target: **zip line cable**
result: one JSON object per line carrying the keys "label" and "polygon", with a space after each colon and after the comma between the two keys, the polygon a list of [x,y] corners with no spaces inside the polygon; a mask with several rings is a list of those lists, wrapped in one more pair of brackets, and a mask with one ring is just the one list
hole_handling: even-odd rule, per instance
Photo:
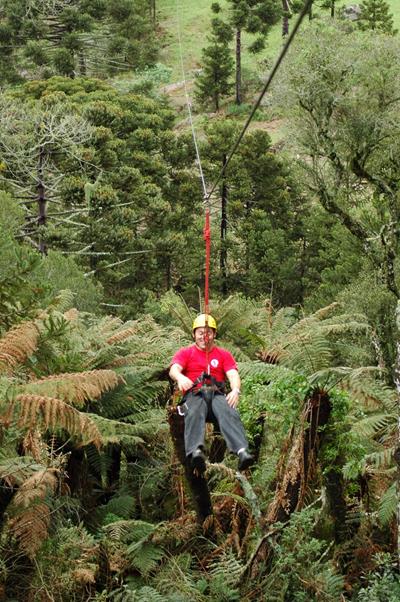
{"label": "zip line cable", "polygon": [[201,162],[199,148],[197,142],[196,132],[194,126],[190,100],[187,88],[186,75],[183,61],[182,40],[180,23],[179,10],[179,4],[178,0],[176,0],[177,24],[178,36],[178,40],[180,59],[182,75],[184,84],[184,88],[186,101],[189,119],[196,154],[196,158],[203,190],[203,199],[208,200],[210,196],[207,192],[207,189]]}
{"label": "zip line cable", "polygon": [[249,116],[237,140],[233,146],[224,164],[207,197],[209,199],[219,183],[225,172],[233,156],[236,152],[262,100],[269,88],[275,75],[279,68],[297,32],[304,18],[309,11],[312,4],[313,0],[306,0],[302,10],[292,30],[279,55],[262,90],[262,91]]}
{"label": "zip line cable", "polygon": [[[273,80],[304,18],[309,11],[312,4],[313,0],[306,0],[299,16],[275,63],[259,96],[238,138],[232,148],[218,176],[208,193],[202,168],[200,154],[194,125],[190,100],[187,87],[186,76],[183,60],[182,38],[181,31],[179,11],[179,1],[176,0],[177,29],[178,35],[178,43],[182,75],[187,108],[192,135],[196,154],[196,158],[203,190],[203,196],[205,207],[205,223],[203,234],[206,255],[205,260],[204,310],[205,316],[205,325],[208,326],[209,304],[209,283],[210,267],[211,245],[211,235],[210,220],[211,206],[210,199],[238,148],[253,118]],[[209,374],[208,356],[207,352],[207,366]]]}
{"label": "zip line cable", "polygon": [[204,308],[205,320],[206,366],[207,374],[210,374],[209,352],[208,345],[209,338],[208,329],[209,305],[209,281],[210,269],[211,247],[210,208],[210,194],[207,193],[207,188],[201,162],[200,154],[192,115],[191,104],[188,92],[186,80],[186,75],[183,60],[182,39],[180,23],[179,8],[179,2],[176,0],[177,25],[178,33],[178,40],[181,68],[184,86],[187,108],[196,155],[197,162],[203,191],[203,196],[205,207],[205,223],[203,231],[203,238],[205,242],[205,265],[204,288]]}

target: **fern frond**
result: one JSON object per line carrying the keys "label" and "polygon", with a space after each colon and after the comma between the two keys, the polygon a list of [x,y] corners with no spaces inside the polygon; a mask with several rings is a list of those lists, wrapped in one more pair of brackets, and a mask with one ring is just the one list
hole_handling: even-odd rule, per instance
{"label": "fern frond", "polygon": [[51,511],[46,498],[51,497],[56,491],[58,487],[59,477],[59,472],[54,469],[46,469],[36,473],[25,481],[20,487],[8,508],[13,515],[7,522],[6,529],[14,535],[19,543],[20,548],[31,558],[33,558],[43,542],[47,538],[50,521]]}
{"label": "fern frond", "polygon": [[79,311],[75,308],[68,309],[70,310],[64,312],[63,315],[66,320],[71,322],[75,322],[78,320],[79,316]]}
{"label": "fern frond", "polygon": [[118,542],[121,541],[125,541],[126,536],[131,532],[133,527],[132,524],[136,521],[130,520],[119,520],[103,526],[102,529],[106,535],[109,540]]}
{"label": "fern frond", "polygon": [[126,340],[136,334],[138,328],[134,327],[130,327],[122,330],[114,334],[105,341],[109,345],[114,345],[121,342]]}
{"label": "fern frond", "polygon": [[0,463],[0,478],[4,481],[6,485],[12,488],[16,486],[19,486],[35,473],[44,469],[44,467],[34,461],[34,459],[28,456],[16,456],[16,457],[4,459]]}
{"label": "fern frond", "polygon": [[383,525],[389,524],[396,514],[399,501],[398,499],[396,483],[393,483],[385,492],[380,500],[379,504],[378,515],[380,520]]}
{"label": "fern frond", "polygon": [[29,321],[19,325],[7,332],[0,340],[0,373],[10,373],[15,366],[22,363],[36,350],[39,336],[39,331],[34,321]]}
{"label": "fern frond", "polygon": [[323,320],[325,319],[333,313],[340,305],[338,302],[334,302],[329,305],[322,308],[321,308],[315,312],[314,312],[313,316],[318,320]]}
{"label": "fern frond", "polygon": [[146,576],[157,568],[159,563],[166,555],[165,550],[161,547],[150,542],[138,542],[128,547],[127,552],[130,560],[134,568],[140,572],[144,576]]}
{"label": "fern frond", "polygon": [[242,378],[258,379],[266,383],[268,382],[277,380],[295,373],[290,368],[274,364],[268,364],[257,361],[253,361],[251,362],[239,362],[238,367]]}
{"label": "fern frond", "polygon": [[66,312],[71,309],[74,302],[75,293],[68,289],[62,289],[57,295],[50,303],[46,309],[47,312],[52,309],[56,309],[57,311],[62,313]]}
{"label": "fern frond", "polygon": [[371,466],[377,470],[382,470],[383,468],[387,468],[391,465],[393,460],[394,448],[390,447],[378,452],[374,452],[365,456],[364,460],[365,466]]}
{"label": "fern frond", "polygon": [[109,443],[116,443],[120,444],[123,442],[130,447],[139,445],[140,443],[144,443],[143,439],[138,434],[141,430],[139,424],[138,426],[110,419],[91,413],[84,414],[95,426],[98,430],[103,445]]}
{"label": "fern frond", "polygon": [[231,551],[224,550],[217,560],[212,563],[209,567],[210,576],[214,579],[220,578],[228,585],[235,585],[241,578],[243,573],[244,565],[235,557]]}
{"label": "fern frond", "polygon": [[41,424],[46,429],[64,429],[69,433],[86,443],[93,442],[98,448],[102,441],[98,428],[88,416],[80,412],[60,399],[30,394],[20,394],[15,397],[17,403],[13,410],[16,415],[19,427],[32,429]]}
{"label": "fern frond", "polygon": [[93,370],[91,371],[75,373],[66,373],[54,375],[30,382],[24,385],[24,392],[29,393],[59,398],[70,403],[74,403],[79,406],[83,406],[85,401],[93,400],[99,398],[104,392],[109,391],[125,381],[112,370]]}
{"label": "fern frond", "polygon": [[148,602],[165,602],[165,596],[159,593],[157,590],[150,586],[142,586],[137,592],[138,598],[136,599]]}
{"label": "fern frond", "polygon": [[360,420],[353,426],[353,430],[361,436],[366,438],[379,437],[388,433],[387,432],[388,428],[395,428],[397,421],[397,415],[395,414],[380,413],[367,416],[367,417]]}
{"label": "fern frond", "polygon": [[123,323],[119,317],[111,316],[107,316],[96,322],[95,329],[99,334],[107,336],[111,336],[111,334],[116,328],[120,328]]}

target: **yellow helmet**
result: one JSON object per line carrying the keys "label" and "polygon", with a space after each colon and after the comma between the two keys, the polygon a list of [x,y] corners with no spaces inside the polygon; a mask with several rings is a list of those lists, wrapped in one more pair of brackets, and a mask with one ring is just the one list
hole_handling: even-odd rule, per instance
{"label": "yellow helmet", "polygon": [[207,321],[207,326],[215,330],[217,330],[217,324],[214,318],[209,314],[200,314],[194,319],[192,327],[192,331],[193,331],[197,328],[201,327],[205,327]]}

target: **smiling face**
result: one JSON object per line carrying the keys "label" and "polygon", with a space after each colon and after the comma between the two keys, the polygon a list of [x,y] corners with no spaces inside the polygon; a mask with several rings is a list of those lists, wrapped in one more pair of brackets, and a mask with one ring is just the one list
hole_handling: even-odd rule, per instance
{"label": "smiling face", "polygon": [[194,341],[197,347],[201,350],[212,349],[214,343],[215,335],[215,330],[209,327],[200,327],[196,328],[193,334]]}

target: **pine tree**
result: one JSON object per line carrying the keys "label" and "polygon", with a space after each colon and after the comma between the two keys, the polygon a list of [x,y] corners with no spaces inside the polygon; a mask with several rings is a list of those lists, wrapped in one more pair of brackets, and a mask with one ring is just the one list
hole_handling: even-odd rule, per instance
{"label": "pine tree", "polygon": [[203,71],[199,76],[196,83],[197,87],[197,97],[202,104],[211,99],[217,112],[220,107],[220,98],[230,95],[233,85],[230,80],[234,70],[234,62],[231,56],[229,47],[229,43],[232,39],[232,32],[231,28],[218,18],[214,18],[212,22],[212,33],[208,39],[210,43],[202,52]]}
{"label": "pine tree", "polygon": [[361,30],[376,30],[390,35],[394,35],[398,32],[393,28],[393,15],[389,12],[390,10],[389,4],[384,0],[365,0],[360,4],[361,13],[357,22],[358,26]]}

